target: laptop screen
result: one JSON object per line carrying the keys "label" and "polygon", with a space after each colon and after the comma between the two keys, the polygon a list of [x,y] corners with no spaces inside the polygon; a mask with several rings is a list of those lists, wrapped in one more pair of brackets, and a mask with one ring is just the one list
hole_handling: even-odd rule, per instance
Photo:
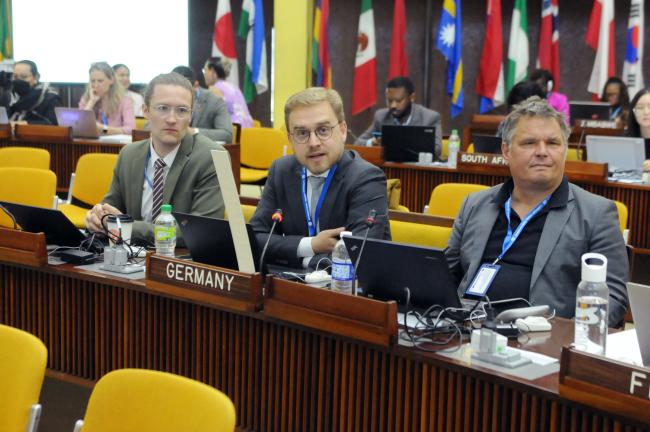
{"label": "laptop screen", "polygon": [[382,127],[382,134],[381,141],[384,148],[384,160],[391,162],[417,162],[419,153],[430,153],[435,154],[435,145],[436,127],[386,125]]}
{"label": "laptop screen", "polygon": [[645,142],[643,138],[620,137],[606,136],[597,136],[590,135],[586,136],[587,154],[588,162],[607,163],[609,172],[637,171],[641,172],[646,153],[645,148]]}
{"label": "laptop screen", "polygon": [[603,102],[575,101],[577,102],[570,102],[570,116],[572,125],[576,123],[579,120],[609,120],[611,115],[611,108],[610,104]]}

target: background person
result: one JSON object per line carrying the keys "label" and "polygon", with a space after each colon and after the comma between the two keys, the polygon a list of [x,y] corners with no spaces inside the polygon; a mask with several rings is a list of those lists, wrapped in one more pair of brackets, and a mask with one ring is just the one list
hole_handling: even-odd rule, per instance
{"label": "background person", "polygon": [[612,112],[611,110],[610,120],[615,121],[619,127],[624,127],[627,123],[629,115],[630,101],[627,86],[619,77],[610,77],[606,82],[603,88],[603,92],[601,96],[601,102],[608,102],[611,106]]}
{"label": "background person", "polygon": [[132,99],[133,105],[133,112],[136,117],[143,117],[143,108],[144,100],[141,94],[137,92],[130,90],[130,69],[126,65],[122,64],[117,64],[112,67],[114,71],[117,81],[122,87],[125,91],[127,96]]}
{"label": "background person", "polygon": [[203,70],[203,74],[207,86],[218,89],[223,96],[233,123],[239,123],[243,128],[253,127],[253,120],[241,90],[236,86],[226,80],[228,73],[222,61],[219,57],[210,57],[205,63]]}
{"label": "background person", "polygon": [[11,82],[11,91],[7,93],[7,113],[10,121],[19,124],[34,124],[57,125],[55,111],[55,107],[60,105],[60,98],[57,92],[50,88],[48,84],[39,82],[40,76],[37,66],[32,60],[23,60],[15,63],[13,70],[13,79]]}
{"label": "background person", "polygon": [[[646,141],[650,139],[650,89],[645,88],[640,90],[639,90],[633,99],[630,106],[633,114],[629,116],[628,120],[627,135],[631,137],[643,137]],[[646,153],[646,159],[644,162],[643,167],[644,171],[650,171],[650,155]],[[646,150],[648,147],[646,144]]]}

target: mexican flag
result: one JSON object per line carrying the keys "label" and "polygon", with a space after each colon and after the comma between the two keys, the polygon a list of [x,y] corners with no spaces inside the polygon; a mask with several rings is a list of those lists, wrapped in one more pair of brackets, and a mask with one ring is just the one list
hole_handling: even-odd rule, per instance
{"label": "mexican flag", "polygon": [[517,83],[526,79],[528,75],[529,55],[528,27],[527,20],[527,0],[516,0],[513,11],[508,52],[508,70],[506,80],[506,94],[509,93],[510,89]]}
{"label": "mexican flag", "polygon": [[361,10],[359,21],[353,90],[352,105],[352,116],[375,105],[377,100],[376,81],[376,53],[375,36],[374,17],[372,4],[372,0],[361,0]]}
{"label": "mexican flag", "polygon": [[246,100],[249,104],[254,97],[264,92],[268,89],[268,80],[263,9],[262,0],[244,0],[241,13],[238,31],[238,35],[242,38],[246,38],[247,43],[246,54],[246,67],[244,76],[243,91]]}

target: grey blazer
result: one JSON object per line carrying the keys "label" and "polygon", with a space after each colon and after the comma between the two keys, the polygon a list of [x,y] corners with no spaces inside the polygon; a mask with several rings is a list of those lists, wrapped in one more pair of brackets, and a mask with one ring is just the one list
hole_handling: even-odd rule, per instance
{"label": "grey blazer", "polygon": [[[442,131],[440,117],[439,113],[429,109],[419,104],[413,103],[412,106],[411,120],[409,125],[414,126],[434,126],[436,129],[436,140],[435,155],[437,159],[440,155],[441,149]],[[395,125],[388,108],[383,108],[375,111],[373,123],[364,133],[359,136],[355,142],[356,145],[366,145],[367,141],[373,137],[372,132],[381,132],[382,125]]]}
{"label": "grey blazer", "polygon": [[[224,204],[210,152],[214,149],[223,149],[223,147],[200,135],[187,134],[181,142],[180,147],[164,183],[163,202],[171,204],[174,211],[220,218],[224,216]],[[126,145],[120,152],[109,191],[102,200],[134,218],[133,236],[153,243],[153,223],[142,221],[141,211],[145,165],[149,151],[149,139]],[[178,229],[177,245],[184,245]]]}
{"label": "grey blazer", "polygon": [[214,94],[210,90],[202,89],[197,89],[198,97],[195,98],[193,109],[192,127],[198,128],[200,134],[204,135],[214,141],[223,141],[226,143],[231,143],[233,139],[233,131],[231,118],[224,100]]}
{"label": "grey blazer", "polygon": [[[620,229],[616,207],[612,201],[586,191],[575,185],[569,183],[568,203],[565,207],[553,208],[548,213],[535,257],[530,286],[530,302],[535,305],[548,304],[561,317],[574,318],[577,286],[581,278],[581,255],[588,252],[596,252],[604,255],[608,258],[607,281],[609,289],[609,325],[613,326],[621,323],[628,304],[625,284],[629,278],[629,268],[626,249]],[[500,210],[496,201],[500,185],[471,195],[466,199],[454,224],[446,255],[452,274],[463,275],[458,292],[463,293],[479,267],[490,234]]]}

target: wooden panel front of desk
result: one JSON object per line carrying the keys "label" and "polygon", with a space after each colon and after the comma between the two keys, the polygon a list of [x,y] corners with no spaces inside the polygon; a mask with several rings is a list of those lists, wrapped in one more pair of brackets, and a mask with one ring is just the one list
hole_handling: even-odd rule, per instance
{"label": "wooden panel front of desk", "polygon": [[[200,380],[226,392],[236,405],[238,426],[243,430],[268,431],[459,431],[463,430],[522,431],[639,431],[644,429],[625,419],[566,401],[558,396],[558,374],[532,381],[520,380],[403,346],[385,349],[365,343],[291,325],[265,317],[263,312],[238,313],[146,292],[144,284],[92,274],[63,266],[38,268],[0,263],[0,322],[27,330],[42,339],[49,350],[48,367],[66,376],[96,380],[109,371],[126,367],[148,368],[172,372]],[[571,324],[555,328],[553,336],[531,337],[530,349],[560,354],[558,342],[564,343],[572,330]]]}
{"label": "wooden panel front of desk", "polygon": [[[420,212],[429,201],[432,190],[439,184],[452,182],[461,183],[474,183],[492,186],[504,182],[509,177],[501,175],[475,171],[470,168],[462,170],[457,170],[440,167],[422,167],[406,164],[387,162],[383,167],[387,178],[398,178],[401,182],[401,204],[416,212]],[[646,248],[650,249],[650,186],[626,184],[611,182],[600,183],[596,182],[576,181],[577,185],[593,193],[624,203],[628,208],[628,221],[627,225],[630,229],[629,244],[635,247]]]}

